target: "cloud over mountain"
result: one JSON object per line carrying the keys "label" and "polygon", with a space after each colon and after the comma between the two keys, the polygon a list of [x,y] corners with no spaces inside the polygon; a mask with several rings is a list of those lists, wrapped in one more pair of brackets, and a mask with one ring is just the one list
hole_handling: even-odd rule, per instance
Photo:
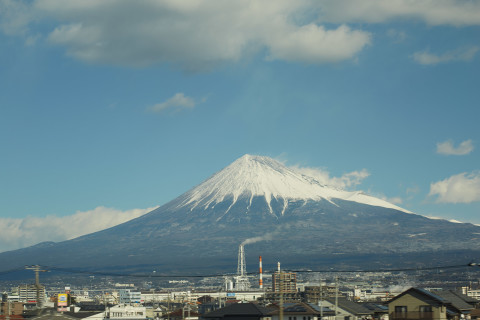
{"label": "cloud over mountain", "polygon": [[468,203],[480,201],[480,172],[474,172],[472,173],[461,173],[431,184],[429,196],[438,196],[437,202],[442,203]]}
{"label": "cloud over mountain", "polygon": [[59,217],[55,215],[48,215],[44,217],[8,218],[0,218],[0,252],[29,246],[40,242],[49,241],[62,241],[72,239],[85,234],[91,233],[108,228],[138,217],[156,208],[156,207],[144,209],[134,209],[123,211],[111,208],[101,206],[94,209],[81,212],[79,211],[72,215]]}

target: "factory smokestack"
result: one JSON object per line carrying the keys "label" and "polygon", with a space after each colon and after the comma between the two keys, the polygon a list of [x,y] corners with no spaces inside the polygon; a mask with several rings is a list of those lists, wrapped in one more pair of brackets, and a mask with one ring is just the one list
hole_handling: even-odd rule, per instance
{"label": "factory smokestack", "polygon": [[263,289],[263,279],[262,262],[262,256],[259,256],[259,288],[262,289]]}

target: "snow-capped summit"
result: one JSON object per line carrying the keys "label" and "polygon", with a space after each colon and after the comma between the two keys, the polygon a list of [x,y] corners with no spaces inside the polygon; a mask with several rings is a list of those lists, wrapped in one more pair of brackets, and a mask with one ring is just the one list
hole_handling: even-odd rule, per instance
{"label": "snow-capped summit", "polygon": [[224,201],[231,201],[230,208],[234,205],[239,198],[248,197],[250,205],[255,197],[264,197],[271,213],[272,211],[271,203],[273,199],[283,202],[282,214],[288,206],[288,200],[318,201],[323,199],[335,204],[335,199],[339,199],[388,208],[409,212],[388,202],[357,191],[351,192],[323,185],[313,177],[308,176],[269,157],[246,154],[222,170],[217,173],[195,188],[188,192],[181,206],[190,206],[194,208],[198,206],[208,208]]}
{"label": "snow-capped summit", "polygon": [[198,186],[145,215],[108,229],[63,242],[0,253],[0,270],[10,270],[22,265],[36,264],[107,270],[138,268],[151,272],[152,268],[166,272],[217,270],[237,261],[238,244],[249,244],[249,259],[260,255],[272,264],[279,260],[285,265],[298,265],[309,267],[357,267],[369,269],[373,266],[415,266],[421,263],[458,264],[459,258],[469,261],[480,255],[480,226],[430,219],[417,214],[412,214],[385,201],[357,192],[341,190],[323,185],[317,180],[268,157],[245,155]]}

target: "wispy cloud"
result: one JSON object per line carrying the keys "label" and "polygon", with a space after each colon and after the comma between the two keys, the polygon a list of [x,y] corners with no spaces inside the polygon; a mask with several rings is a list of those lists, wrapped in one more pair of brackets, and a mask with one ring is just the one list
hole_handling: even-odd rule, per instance
{"label": "wispy cloud", "polygon": [[156,207],[144,209],[135,209],[123,211],[112,208],[103,207],[101,206],[89,211],[77,212],[74,215],[64,216],[49,215],[44,217],[28,217],[20,219],[10,218],[0,218],[0,252],[4,251],[17,249],[46,241],[53,241],[57,242],[72,239],[90,233],[108,228],[138,217],[156,208]]}
{"label": "wispy cloud", "polygon": [[480,201],[480,172],[474,172],[472,173],[461,173],[450,177],[441,181],[431,183],[430,188],[429,196],[437,196],[437,203],[468,203]]}
{"label": "wispy cloud", "polygon": [[391,0],[387,1],[381,0],[325,0],[314,3],[322,9],[321,20],[332,22],[359,22],[382,23],[390,20],[407,19],[414,19],[426,22],[431,25],[453,25],[457,26],[474,25],[480,25],[480,3],[476,1],[450,0],[430,0],[422,1],[400,0]]}
{"label": "wispy cloud", "polygon": [[403,199],[401,197],[395,196],[397,197],[382,197],[382,199],[390,203],[395,204],[403,204]]}
{"label": "wispy cloud", "polygon": [[339,177],[332,177],[328,171],[324,169],[318,168],[305,167],[293,166],[294,169],[306,175],[314,178],[322,184],[342,189],[348,189],[353,188],[362,183],[364,179],[371,175],[365,168],[359,171],[354,171],[346,173]]}
{"label": "wispy cloud", "polygon": [[464,141],[460,143],[458,147],[454,147],[454,143],[452,140],[448,140],[443,142],[437,143],[437,153],[445,155],[467,155],[471,153],[474,149],[473,143],[470,139]]}
{"label": "wispy cloud", "polygon": [[387,36],[391,38],[394,42],[398,43],[402,42],[407,38],[407,34],[403,31],[394,29],[390,29],[388,30],[387,31]]}
{"label": "wispy cloud", "polygon": [[8,35],[25,35],[28,30],[28,25],[33,18],[32,13],[33,15],[32,8],[26,2],[17,0],[0,0],[0,31]]}
{"label": "wispy cloud", "polygon": [[413,195],[418,194],[420,192],[420,188],[416,185],[411,187],[410,187],[406,189],[406,194],[410,196]]}
{"label": "wispy cloud", "polygon": [[413,60],[420,64],[427,65],[433,65],[455,61],[464,61],[464,62],[473,60],[473,59],[480,48],[475,46],[474,47],[464,48],[451,51],[438,55],[425,51],[417,52],[412,55]]}
{"label": "wispy cloud", "polygon": [[154,105],[146,109],[150,110],[148,111],[157,112],[161,112],[167,109],[172,109],[172,108],[176,109],[191,108],[195,107],[196,104],[194,99],[185,95],[184,93],[177,93],[172,97],[163,102]]}

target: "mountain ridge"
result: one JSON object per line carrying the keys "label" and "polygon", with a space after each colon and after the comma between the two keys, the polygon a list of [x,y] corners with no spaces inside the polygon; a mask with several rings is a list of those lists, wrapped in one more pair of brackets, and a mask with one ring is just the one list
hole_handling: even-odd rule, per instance
{"label": "mountain ridge", "polygon": [[[246,166],[233,163],[190,190],[160,207],[142,216],[111,228],[58,243],[48,243],[0,254],[0,270],[23,265],[37,264],[70,267],[99,268],[130,267],[142,265],[157,265],[161,270],[216,269],[236,263],[238,246],[242,243],[248,243],[247,253],[250,257],[262,255],[265,261],[281,261],[285,265],[291,264],[340,266],[348,263],[352,266],[401,264],[411,266],[445,262],[458,257],[473,259],[480,254],[480,227],[469,224],[459,224],[441,220],[435,220],[403,210],[348,200],[357,197],[359,193],[337,190],[324,194],[326,187],[270,158],[255,156],[244,156],[238,160],[247,162]],[[268,183],[275,181],[271,189],[258,188],[258,181]],[[299,190],[305,190],[306,186],[314,188],[305,195],[298,196]],[[260,167],[260,171],[251,169],[251,165]],[[292,187],[290,181],[295,181],[296,185]],[[338,194],[344,198],[332,197]],[[269,180],[272,174],[276,178]]]}

